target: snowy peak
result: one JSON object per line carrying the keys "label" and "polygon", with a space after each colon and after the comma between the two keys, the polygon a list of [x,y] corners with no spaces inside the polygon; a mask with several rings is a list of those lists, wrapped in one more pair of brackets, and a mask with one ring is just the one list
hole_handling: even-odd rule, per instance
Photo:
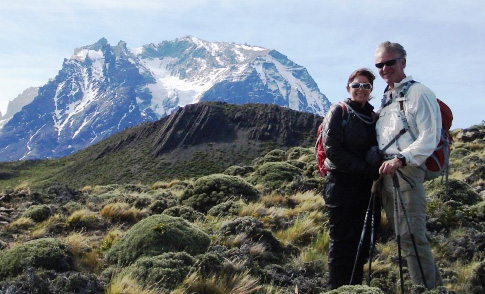
{"label": "snowy peak", "polygon": [[77,48],[69,59],[65,59],[62,68],[56,77],[40,88],[36,99],[22,109],[0,129],[0,160],[12,160],[63,156],[100,141],[128,127],[165,117],[181,107],[202,101],[221,101],[234,104],[257,103],[272,104],[323,116],[331,104],[321,92],[305,68],[293,62],[286,56],[275,50],[254,46],[230,43],[205,41],[192,36],[181,38],[131,49],[123,40],[112,46],[103,37],[94,44]]}

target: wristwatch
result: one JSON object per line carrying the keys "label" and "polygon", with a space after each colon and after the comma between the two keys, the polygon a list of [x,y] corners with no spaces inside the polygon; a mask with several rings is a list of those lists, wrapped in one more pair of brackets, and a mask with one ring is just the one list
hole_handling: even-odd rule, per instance
{"label": "wristwatch", "polygon": [[406,159],[402,154],[398,154],[394,157],[400,160],[402,164],[402,166],[406,166]]}

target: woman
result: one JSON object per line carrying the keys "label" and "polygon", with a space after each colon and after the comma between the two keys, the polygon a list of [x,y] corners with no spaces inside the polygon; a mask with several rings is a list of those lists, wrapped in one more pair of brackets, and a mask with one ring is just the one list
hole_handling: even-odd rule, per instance
{"label": "woman", "polygon": [[[331,107],[324,120],[323,132],[324,136],[323,141],[326,153],[325,166],[329,173],[326,179],[324,194],[329,214],[330,238],[329,258],[330,286],[334,289],[350,283],[367,208],[370,200],[372,181],[378,177],[379,157],[372,147],[377,145],[373,107],[369,102],[375,76],[369,69],[358,69],[351,74],[348,80],[347,89],[351,98]],[[369,246],[369,239],[368,232],[354,275],[352,284],[361,284],[363,277],[363,266],[368,256]],[[380,212],[380,207],[375,210]]]}

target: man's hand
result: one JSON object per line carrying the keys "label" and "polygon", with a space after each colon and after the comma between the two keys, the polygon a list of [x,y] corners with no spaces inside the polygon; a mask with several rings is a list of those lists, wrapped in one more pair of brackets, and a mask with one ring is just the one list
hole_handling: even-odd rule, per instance
{"label": "man's hand", "polygon": [[388,160],[383,162],[379,169],[379,174],[384,175],[389,175],[394,176],[395,171],[399,168],[402,167],[402,162],[398,158],[394,158],[390,160]]}

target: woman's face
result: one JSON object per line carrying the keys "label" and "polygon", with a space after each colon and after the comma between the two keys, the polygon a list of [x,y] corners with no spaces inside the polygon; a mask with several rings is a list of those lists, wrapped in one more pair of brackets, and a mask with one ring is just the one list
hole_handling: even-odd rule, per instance
{"label": "woman's face", "polygon": [[354,78],[354,79],[349,85],[349,90],[348,90],[351,96],[351,100],[360,103],[363,107],[369,99],[370,98],[370,94],[372,91],[372,86],[369,81],[369,79],[365,76],[359,75]]}

